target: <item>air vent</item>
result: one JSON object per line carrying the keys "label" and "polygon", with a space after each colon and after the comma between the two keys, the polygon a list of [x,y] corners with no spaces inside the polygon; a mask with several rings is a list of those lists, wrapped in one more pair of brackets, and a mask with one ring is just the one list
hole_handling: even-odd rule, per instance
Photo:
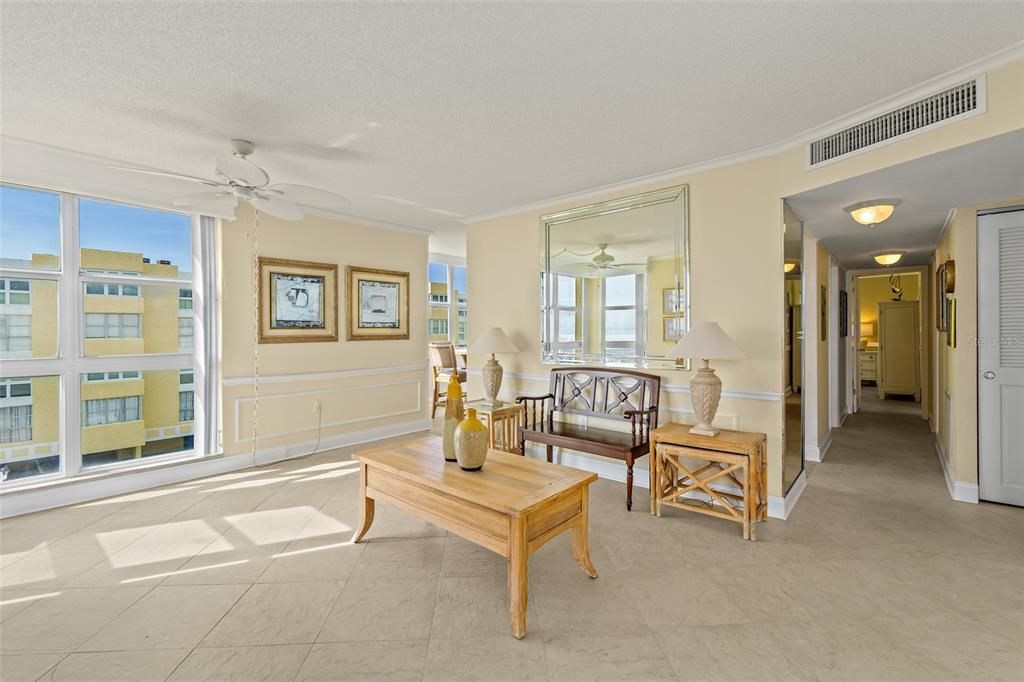
{"label": "air vent", "polygon": [[969,114],[980,113],[979,104],[983,99],[979,95],[979,79],[973,79],[933,95],[808,143],[808,166],[812,167],[844,157],[873,146],[878,145]]}

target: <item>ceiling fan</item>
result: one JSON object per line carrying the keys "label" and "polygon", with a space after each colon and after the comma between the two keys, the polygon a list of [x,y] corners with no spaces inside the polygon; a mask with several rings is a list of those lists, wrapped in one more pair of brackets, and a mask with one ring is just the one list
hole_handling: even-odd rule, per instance
{"label": "ceiling fan", "polygon": [[598,253],[589,261],[567,264],[557,269],[566,274],[587,277],[607,277],[631,274],[638,274],[646,272],[647,267],[646,263],[615,263],[615,257],[605,252],[609,244],[601,242],[598,246]]}
{"label": "ceiling fan", "polygon": [[327,209],[336,208],[349,203],[347,198],[332,192],[304,185],[289,183],[270,184],[269,173],[248,158],[255,150],[254,144],[249,140],[231,139],[233,153],[216,158],[214,169],[217,180],[142,168],[122,166],[110,166],[117,170],[187,180],[205,185],[212,189],[187,195],[175,200],[174,204],[179,206],[210,209],[231,213],[240,199],[246,201],[260,211],[285,220],[299,220],[305,215],[298,204]]}

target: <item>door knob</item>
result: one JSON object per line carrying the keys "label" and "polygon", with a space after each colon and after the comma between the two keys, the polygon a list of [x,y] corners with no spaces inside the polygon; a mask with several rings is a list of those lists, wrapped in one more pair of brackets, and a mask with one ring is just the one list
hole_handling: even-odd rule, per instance
{"label": "door knob", "polygon": [[991,380],[995,378],[996,376],[995,372],[988,370],[983,373],[983,377],[986,379]]}

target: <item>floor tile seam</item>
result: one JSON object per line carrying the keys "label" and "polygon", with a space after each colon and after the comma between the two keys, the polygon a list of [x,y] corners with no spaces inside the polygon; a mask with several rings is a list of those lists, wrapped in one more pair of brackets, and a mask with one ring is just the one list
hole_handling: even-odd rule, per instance
{"label": "floor tile seam", "polygon": [[62,662],[72,655],[73,652],[64,652],[56,662],[55,662],[36,678],[35,679],[36,682],[41,682],[47,678]]}

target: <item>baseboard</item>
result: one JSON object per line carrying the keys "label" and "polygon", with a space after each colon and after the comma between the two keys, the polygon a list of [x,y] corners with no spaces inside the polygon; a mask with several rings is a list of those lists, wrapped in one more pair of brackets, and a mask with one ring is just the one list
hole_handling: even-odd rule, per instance
{"label": "baseboard", "polygon": [[806,470],[800,473],[784,497],[774,496],[769,496],[768,501],[768,516],[777,519],[786,520],[792,511],[807,485]]}
{"label": "baseboard", "polygon": [[[144,471],[124,471],[80,481],[62,480],[51,486],[41,486],[30,489],[6,491],[0,498],[0,519],[99,499],[241,470],[253,466],[253,456],[251,452],[231,455],[217,455],[183,461]],[[415,420],[338,435],[322,440],[319,451],[360,444],[430,429],[430,420],[423,418]],[[313,453],[315,441],[257,450],[255,459],[258,465],[269,464]]]}
{"label": "baseboard", "polygon": [[805,458],[809,461],[820,463],[824,458],[831,446],[832,442],[832,434],[831,429],[826,435],[823,443],[822,443],[817,446],[807,446],[805,449]]}
{"label": "baseboard", "polygon": [[847,419],[850,415],[850,414],[845,408],[841,415],[839,423],[838,428],[843,428]]}
{"label": "baseboard", "polygon": [[938,437],[936,437],[934,442],[937,455],[943,470],[944,477],[950,497],[955,501],[976,504],[979,502],[979,488],[977,483],[964,482],[955,480],[949,468],[947,454],[944,450]]}

